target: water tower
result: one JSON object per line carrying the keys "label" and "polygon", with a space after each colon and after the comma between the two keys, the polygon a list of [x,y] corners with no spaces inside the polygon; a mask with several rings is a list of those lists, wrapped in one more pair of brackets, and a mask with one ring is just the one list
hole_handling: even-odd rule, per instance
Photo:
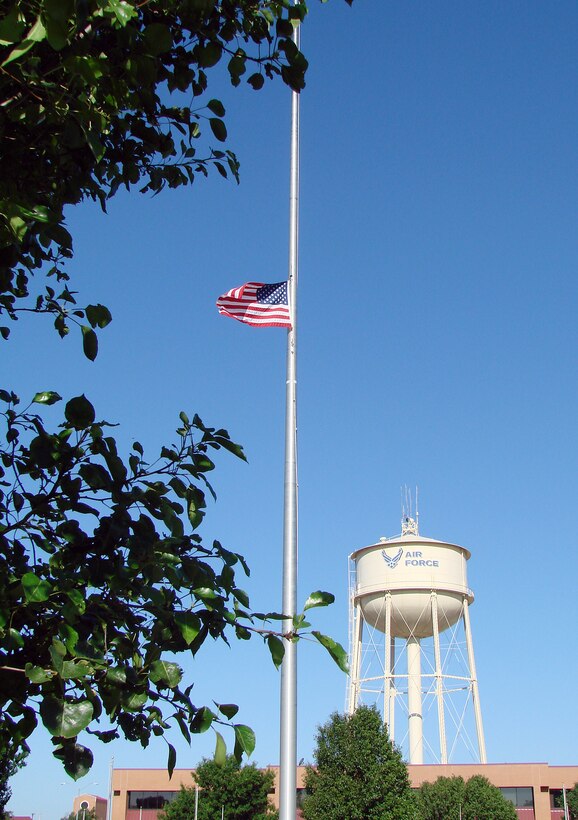
{"label": "water tower", "polygon": [[[466,762],[454,760],[455,753],[465,747],[471,759],[485,764],[486,756],[469,614],[474,595],[467,582],[467,563],[471,553],[462,546],[419,536],[417,512],[415,518],[403,514],[401,535],[357,550],[350,557],[350,675],[348,683],[347,712],[352,713],[360,702],[376,702],[381,708],[391,736],[404,750],[410,763],[424,763],[424,744],[431,763]],[[396,711],[408,719],[396,736]]]}

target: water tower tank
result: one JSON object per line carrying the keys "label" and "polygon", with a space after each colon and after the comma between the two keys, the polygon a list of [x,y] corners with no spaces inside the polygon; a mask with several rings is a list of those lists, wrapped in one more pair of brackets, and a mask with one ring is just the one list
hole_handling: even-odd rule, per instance
{"label": "water tower tank", "polygon": [[433,636],[433,621],[430,603],[432,590],[437,592],[438,617],[443,629],[456,624],[462,613],[464,596],[470,605],[475,597],[467,584],[467,561],[471,556],[466,547],[409,534],[390,539],[382,539],[376,544],[356,550],[351,556],[356,568],[356,597],[366,622],[381,631],[386,632],[384,598],[389,591],[392,601],[391,626],[390,634],[394,637],[406,638],[412,635],[418,639]]}

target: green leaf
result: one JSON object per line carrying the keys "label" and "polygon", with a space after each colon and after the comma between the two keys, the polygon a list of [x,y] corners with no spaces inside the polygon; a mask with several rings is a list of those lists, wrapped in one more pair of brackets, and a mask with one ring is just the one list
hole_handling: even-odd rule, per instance
{"label": "green leaf", "polygon": [[211,710],[206,707],[202,707],[197,712],[191,723],[191,731],[195,733],[202,733],[208,730],[211,726],[216,716]]}
{"label": "green leaf", "polygon": [[279,668],[282,662],[285,652],[285,648],[282,640],[278,637],[270,634],[267,638],[268,647],[274,664],[276,668]]}
{"label": "green leaf", "polygon": [[193,591],[196,596],[204,600],[213,600],[218,597],[218,593],[211,587],[201,587],[193,589]]}
{"label": "green leaf", "polygon": [[182,678],[183,672],[181,668],[178,664],[161,660],[159,660],[151,664],[150,679],[153,683],[163,682],[170,688],[174,688],[178,685]]}
{"label": "green leaf", "polygon": [[174,747],[168,742],[168,756],[167,767],[169,778],[171,780],[176,763],[176,751]]}
{"label": "green leaf", "polygon": [[50,405],[54,404],[62,399],[62,398],[57,392],[53,391],[43,391],[35,394],[32,400],[33,403],[38,403],[43,404]]}
{"label": "green leaf", "polygon": [[154,56],[156,56],[171,50],[173,43],[171,31],[168,26],[160,23],[154,23],[147,26],[144,33],[144,42],[148,53]]}
{"label": "green leaf", "polygon": [[52,695],[46,695],[42,701],[40,707],[40,714],[44,725],[54,737],[73,738],[90,724],[93,716],[93,706],[88,699],[73,703],[61,700]]}
{"label": "green leaf", "polygon": [[231,591],[235,597],[240,603],[243,607],[249,608],[250,604],[249,598],[247,593],[243,590],[239,588],[235,588]]}
{"label": "green leaf", "polygon": [[75,0],[45,0],[44,7],[47,17],[56,19],[64,23],[74,12]]}
{"label": "green leaf", "polygon": [[259,73],[253,73],[247,80],[248,84],[250,84],[254,90],[259,91],[263,86],[265,81],[263,75]]}
{"label": "green leaf", "polygon": [[347,674],[349,673],[347,654],[343,647],[338,643],[329,637],[317,631],[312,631],[312,634],[327,650],[340,669]]}
{"label": "green leaf", "polygon": [[228,64],[228,68],[231,81],[234,86],[238,86],[240,82],[240,76],[244,74],[246,70],[246,56],[242,53],[238,53],[231,58]]}
{"label": "green leaf", "polygon": [[93,763],[93,757],[92,752],[88,748],[76,743],[70,743],[58,747],[53,753],[54,757],[61,760],[68,775],[76,781],[87,774]]}
{"label": "green leaf", "polygon": [[28,602],[35,603],[47,601],[52,591],[52,586],[48,581],[40,579],[33,573],[29,572],[22,576],[21,581],[25,597]]}
{"label": "green leaf", "polygon": [[44,7],[44,21],[46,26],[48,42],[54,50],[58,51],[65,47],[68,41],[69,33],[69,14],[73,12],[72,4],[66,0],[45,0]]}
{"label": "green leaf", "polygon": [[225,117],[225,108],[221,101],[216,99],[211,99],[207,104],[207,108],[214,114],[218,117]]}
{"label": "green leaf", "polygon": [[216,436],[215,439],[216,443],[223,448],[232,453],[247,463],[247,459],[244,453],[241,445],[237,444],[229,439],[224,437]]}
{"label": "green leaf", "polygon": [[103,328],[107,326],[112,320],[111,314],[108,308],[100,304],[95,305],[87,305],[85,309],[86,316],[92,328],[98,327]]}
{"label": "green leaf", "polygon": [[[54,213],[50,211],[46,206],[36,205],[29,210],[24,208],[19,209],[21,215],[44,223],[48,223],[54,219]],[[73,298],[71,301],[74,302]]]}
{"label": "green leaf", "polygon": [[98,352],[98,339],[93,329],[82,324],[81,328],[83,339],[83,350],[85,355],[89,360],[93,361],[96,359]]}
{"label": "green leaf", "polygon": [[126,670],[121,667],[112,667],[107,669],[106,676],[106,683],[113,685],[122,685],[126,683],[127,677]]}
{"label": "green leaf", "polygon": [[235,704],[221,704],[215,703],[218,709],[227,719],[231,719],[238,713],[239,707]]}
{"label": "green leaf", "polygon": [[86,661],[82,660],[80,661],[63,661],[60,673],[60,677],[65,680],[78,680],[94,673],[94,668]]}
{"label": "green leaf", "polygon": [[102,465],[91,463],[83,463],[78,470],[81,477],[92,490],[111,490],[114,484],[112,479],[106,470]]}
{"label": "green leaf", "polygon": [[215,464],[205,455],[195,456],[194,462],[195,464],[195,468],[200,472],[205,472],[213,470],[215,468]]}
{"label": "green leaf", "polygon": [[43,667],[35,666],[30,663],[26,663],[25,670],[26,677],[33,683],[40,684],[48,681],[54,676],[54,672],[41,668]]}
{"label": "green leaf", "polygon": [[[68,624],[63,623],[60,625],[59,632],[60,636],[65,646],[69,653],[74,654],[76,651],[76,645],[79,639],[79,633]],[[61,653],[64,657],[65,652]]]}
{"label": "green leaf", "polygon": [[46,39],[46,31],[44,25],[39,17],[21,43],[12,50],[7,58],[1,65],[5,66],[27,53],[36,43]]}
{"label": "green leaf", "polygon": [[197,55],[198,63],[201,68],[207,68],[212,67],[218,63],[222,55],[222,47],[220,43],[216,42],[208,42],[205,46],[197,48]]}
{"label": "green leaf", "polygon": [[86,603],[85,599],[83,595],[80,591],[76,589],[71,589],[73,590],[68,590],[66,594],[77,613],[82,614],[86,611]]}
{"label": "green leaf", "polygon": [[223,120],[218,118],[210,118],[209,121],[211,129],[216,139],[222,142],[226,141],[227,137],[227,132],[225,124]]}
{"label": "green leaf", "polygon": [[14,5],[10,11],[0,22],[0,45],[4,46],[13,44],[20,41],[25,29],[25,22],[19,19],[18,6]]}
{"label": "green leaf", "polygon": [[85,429],[94,423],[95,419],[95,411],[93,406],[89,400],[83,395],[73,398],[65,405],[65,417],[68,424],[77,430],[81,430]]}
{"label": "green leaf", "polygon": [[236,741],[236,745],[248,756],[250,756],[254,750],[256,743],[255,734],[250,727],[242,724],[236,724],[234,727]]}
{"label": "green leaf", "polygon": [[214,755],[214,761],[217,765],[222,767],[226,761],[226,755],[227,755],[225,742],[222,736],[219,732],[215,731],[216,737],[216,743]]}
{"label": "green leaf", "polygon": [[122,697],[122,702],[125,709],[130,712],[141,712],[148,699],[148,694],[145,692],[133,692],[127,694]]}
{"label": "green leaf", "polygon": [[121,26],[125,27],[128,22],[134,17],[138,15],[137,9],[132,5],[124,0],[108,0],[108,4],[107,9],[111,10]]}
{"label": "green leaf", "polygon": [[11,627],[8,631],[7,635],[3,642],[3,644],[7,649],[12,650],[16,650],[21,649],[24,645],[24,640],[22,636],[18,630]]}
{"label": "green leaf", "polygon": [[9,224],[12,232],[18,241],[22,241],[28,230],[28,225],[26,221],[19,216],[15,215],[10,217]]}
{"label": "green leaf", "polygon": [[293,33],[293,28],[292,24],[289,20],[285,19],[277,19],[276,24],[276,33],[278,37],[291,37]]}
{"label": "green leaf", "polygon": [[310,594],[304,606],[303,611],[306,611],[311,608],[327,606],[335,602],[335,596],[331,593],[321,591],[317,591]]}
{"label": "green leaf", "polygon": [[53,638],[52,643],[49,649],[50,654],[53,662],[54,668],[59,672],[62,667],[63,660],[66,655],[66,649],[65,645],[61,641],[56,638]]}
{"label": "green leaf", "polygon": [[191,737],[183,712],[176,712],[174,717],[178,724],[181,731],[181,733],[189,745],[191,744]]}
{"label": "green leaf", "polygon": [[99,162],[103,157],[106,149],[100,139],[100,131],[90,127],[85,121],[81,121],[82,130],[87,143],[96,161]]}
{"label": "green leaf", "polygon": [[17,729],[21,738],[25,738],[29,737],[37,726],[37,720],[35,710],[30,707],[23,706],[21,710],[22,717],[20,719],[17,724]]}
{"label": "green leaf", "polygon": [[175,612],[174,619],[176,624],[187,646],[191,645],[199,633],[201,626],[200,618],[192,612],[188,611],[184,611],[182,612]]}

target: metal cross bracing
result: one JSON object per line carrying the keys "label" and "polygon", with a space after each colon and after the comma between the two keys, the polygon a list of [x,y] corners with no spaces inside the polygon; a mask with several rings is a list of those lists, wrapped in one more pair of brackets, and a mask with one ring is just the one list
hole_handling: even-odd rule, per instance
{"label": "metal cross bracing", "polygon": [[[395,638],[364,622],[362,612],[355,599],[355,572],[350,575],[350,641],[351,675],[347,707],[350,712],[361,702],[374,703],[381,709],[393,740],[405,751],[413,743],[417,737],[419,743],[418,756],[423,761],[423,752],[433,762],[452,762],[460,755],[468,760],[485,762],[485,752],[469,623],[468,600],[464,597],[462,617],[452,625],[437,611],[436,592],[432,590],[430,598],[424,602],[423,611],[410,626],[400,612],[395,612],[396,618],[405,624],[407,637]],[[419,639],[421,618],[428,619],[431,614],[430,607],[434,613],[434,635]],[[416,654],[416,644],[419,655],[418,677],[410,668],[409,654]],[[411,741],[411,720],[420,726],[420,730]],[[400,717],[408,718],[401,723],[408,727],[402,732],[396,731]],[[385,593],[382,604],[385,612],[389,592]],[[477,748],[471,734],[477,737]],[[421,732],[421,724],[429,730]],[[475,720],[472,727],[472,710]]]}

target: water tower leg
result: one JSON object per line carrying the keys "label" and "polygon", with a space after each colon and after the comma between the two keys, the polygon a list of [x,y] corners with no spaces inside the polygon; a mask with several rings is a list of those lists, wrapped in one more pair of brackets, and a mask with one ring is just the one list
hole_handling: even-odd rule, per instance
{"label": "water tower leg", "polygon": [[440,764],[447,764],[447,748],[445,724],[443,685],[443,674],[442,669],[439,636],[438,604],[436,591],[432,591],[431,595],[432,617],[434,649],[435,663],[436,693],[438,712],[439,735],[440,745]]}
{"label": "water tower leg", "polygon": [[421,666],[420,643],[419,639],[412,636],[408,638],[407,643],[408,683],[409,740],[410,764],[423,764],[423,726],[421,680]]}
{"label": "water tower leg", "polygon": [[463,606],[463,618],[469,665],[470,671],[472,698],[474,709],[479,751],[480,762],[484,764],[487,763],[485,743],[481,711],[477,678],[469,614],[469,607],[467,599],[464,597]]}
{"label": "water tower leg", "polygon": [[391,593],[388,592],[385,597],[385,658],[384,681],[384,722],[388,727],[391,736],[390,723],[391,725],[391,702],[392,680],[392,663],[391,642],[390,638],[391,634]]}
{"label": "water tower leg", "polygon": [[352,714],[357,707],[359,698],[360,674],[361,655],[363,632],[363,615],[359,604],[350,607],[350,617],[353,621],[352,628],[352,641],[350,661],[349,687],[347,707],[348,714]]}
{"label": "water tower leg", "polygon": [[386,637],[390,644],[390,651],[392,675],[392,683],[390,693],[389,724],[388,728],[390,740],[393,742],[395,739],[395,700],[396,696],[395,675],[395,638],[393,635],[390,637]]}

